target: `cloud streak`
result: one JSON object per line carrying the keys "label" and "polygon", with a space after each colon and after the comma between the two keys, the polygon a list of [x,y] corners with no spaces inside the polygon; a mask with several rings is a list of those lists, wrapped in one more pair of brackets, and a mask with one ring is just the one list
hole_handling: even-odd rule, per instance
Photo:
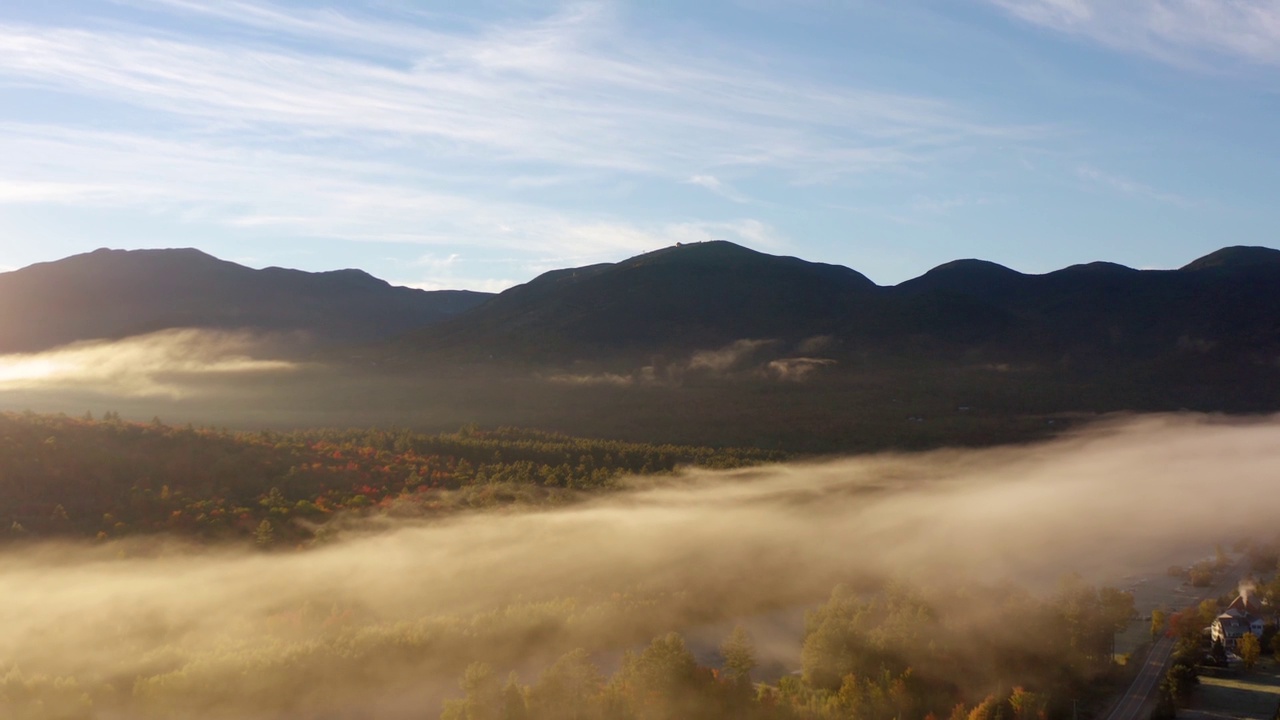
{"label": "cloud streak", "polygon": [[[404,38],[388,50],[400,54],[399,62],[382,63],[282,48],[264,49],[202,39],[179,40],[108,31],[0,25],[0,72],[11,79],[131,104],[185,118],[273,132],[284,130],[354,137],[369,132],[402,144],[429,143],[433,153],[664,174],[674,167],[759,166],[780,168],[796,175],[856,173],[924,162],[941,150],[985,136],[1016,134],[1015,129],[984,125],[944,102],[905,95],[822,85],[796,77],[779,77],[708,57],[645,46],[629,38],[610,13],[590,4],[522,26],[492,27],[477,35],[446,35],[422,30],[413,53]],[[374,40],[384,37],[380,29],[328,12],[354,35]],[[315,23],[294,21],[294,26],[322,33]],[[270,11],[259,8],[244,16],[252,20]]]}
{"label": "cloud streak", "polygon": [[1106,172],[1090,165],[1079,165],[1076,170],[1078,177],[1093,185],[1127,196],[1140,198],[1183,207],[1189,207],[1197,204],[1193,200],[1177,194],[1163,191],[1131,179]]}
{"label": "cloud streak", "polygon": [[611,259],[679,241],[725,238],[756,245],[781,244],[776,231],[750,213],[636,218],[624,200],[640,184],[674,194],[691,182],[738,204],[748,198],[720,178],[770,176],[791,185],[834,181],[853,176],[918,172],[985,144],[1039,136],[1039,129],[991,123],[946,100],[824,80],[800,61],[759,57],[703,36],[674,40],[633,31],[622,7],[600,2],[577,3],[524,19],[446,22],[409,13],[311,10],[246,0],[215,4],[176,0],[131,0],[146,12],[129,21],[99,22],[87,15],[53,27],[0,21],[0,81],[12,90],[54,94],[79,109],[36,123],[15,113],[3,128],[0,203],[16,206],[62,206],[158,213],[250,237],[318,238],[493,248],[510,254]]}
{"label": "cloud streak", "polygon": [[1147,55],[1163,62],[1190,67],[1206,67],[1224,59],[1266,66],[1280,65],[1280,6],[1269,0],[1138,0],[1123,2],[1104,0],[985,0],[1020,20],[1090,40],[1123,52]]}
{"label": "cloud streak", "polygon": [[28,124],[0,124],[0,154],[11,161],[0,173],[0,205],[57,205],[111,209],[163,210],[189,221],[210,222],[248,232],[381,242],[502,248],[562,256],[636,253],[669,244],[729,237],[758,246],[778,243],[773,229],[750,218],[711,221],[634,223],[606,213],[564,211],[515,200],[488,200],[458,191],[432,189],[441,184],[435,176],[393,163],[250,148],[221,142],[169,140],[132,134],[50,128]]}

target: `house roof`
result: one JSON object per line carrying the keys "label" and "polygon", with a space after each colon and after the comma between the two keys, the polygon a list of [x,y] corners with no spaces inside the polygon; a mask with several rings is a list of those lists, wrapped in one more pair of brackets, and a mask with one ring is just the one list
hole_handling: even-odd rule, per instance
{"label": "house roof", "polygon": [[1256,599],[1251,594],[1245,593],[1236,597],[1231,603],[1226,610],[1228,613],[1234,610],[1241,615],[1253,615],[1259,613],[1261,608]]}
{"label": "house roof", "polygon": [[1237,616],[1233,614],[1223,613],[1217,617],[1215,622],[1220,625],[1223,632],[1229,634],[1237,633],[1242,633],[1249,628],[1249,622],[1243,618]]}

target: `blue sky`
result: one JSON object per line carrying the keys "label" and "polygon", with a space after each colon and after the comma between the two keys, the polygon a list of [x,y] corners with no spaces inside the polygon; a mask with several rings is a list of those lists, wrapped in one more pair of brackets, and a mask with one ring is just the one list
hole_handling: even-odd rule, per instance
{"label": "blue sky", "polygon": [[954,258],[979,257],[1032,273],[1099,259],[1140,267],[1176,267],[1224,245],[1280,245],[1280,4],[1267,0],[786,0],[585,2],[368,0],[323,6],[272,0],[62,0],[52,3],[0,0],[0,268],[14,268],[100,247],[195,247],[236,262],[319,270],[358,266],[393,282],[428,288],[502,289],[553,268],[616,260],[678,242],[725,238],[763,251],[849,265],[882,284],[895,284]]}

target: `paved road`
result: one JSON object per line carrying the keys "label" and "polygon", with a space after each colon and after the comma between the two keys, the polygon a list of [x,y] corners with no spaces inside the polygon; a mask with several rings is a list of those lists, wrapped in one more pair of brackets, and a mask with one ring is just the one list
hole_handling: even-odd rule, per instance
{"label": "paved road", "polygon": [[[1176,640],[1169,637],[1163,637],[1152,646],[1145,663],[1127,690],[1107,716],[1105,720],[1146,720],[1147,715],[1143,712],[1169,667]],[[1195,602],[1218,597],[1228,592],[1237,585],[1242,574],[1245,560],[1241,558],[1229,568],[1224,570],[1217,583]]]}
{"label": "paved road", "polygon": [[1162,637],[1152,647],[1143,666],[1138,673],[1133,682],[1109,714],[1106,720],[1142,720],[1144,707],[1166,673],[1175,644],[1174,638]]}

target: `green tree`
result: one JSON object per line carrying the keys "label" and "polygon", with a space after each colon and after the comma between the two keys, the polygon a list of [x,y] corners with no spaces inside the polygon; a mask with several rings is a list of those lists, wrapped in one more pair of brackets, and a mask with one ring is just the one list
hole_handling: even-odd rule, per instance
{"label": "green tree", "polygon": [[638,717],[644,720],[684,717],[699,717],[703,714],[698,711],[698,665],[679,634],[673,632],[655,639],[640,655],[625,658],[623,666],[613,681],[623,692]]}
{"label": "green tree", "polygon": [[1171,678],[1166,677],[1159,686],[1156,704],[1149,716],[1149,720],[1173,720],[1176,716],[1176,707],[1175,690]]}
{"label": "green tree", "polygon": [[1251,633],[1246,632],[1239,642],[1237,648],[1237,652],[1241,658],[1246,670],[1251,670],[1256,664],[1260,657],[1262,648],[1258,638]]}
{"label": "green tree", "polygon": [[1221,665],[1225,665],[1227,660],[1227,656],[1225,647],[1220,639],[1214,639],[1211,645],[1210,654],[1216,662]]}
{"label": "green tree", "polygon": [[1189,653],[1181,653],[1175,656],[1173,664],[1166,675],[1166,681],[1170,694],[1180,701],[1185,701],[1199,681],[1194,654]]}
{"label": "green tree", "polygon": [[749,681],[751,672],[757,665],[754,643],[752,637],[741,625],[735,627],[729,636],[721,645],[720,649],[723,660],[723,666],[726,676],[736,681]]}
{"label": "green tree", "polygon": [[274,529],[269,519],[263,519],[260,523],[255,531],[255,542],[259,547],[264,548],[272,546],[275,540]]}

